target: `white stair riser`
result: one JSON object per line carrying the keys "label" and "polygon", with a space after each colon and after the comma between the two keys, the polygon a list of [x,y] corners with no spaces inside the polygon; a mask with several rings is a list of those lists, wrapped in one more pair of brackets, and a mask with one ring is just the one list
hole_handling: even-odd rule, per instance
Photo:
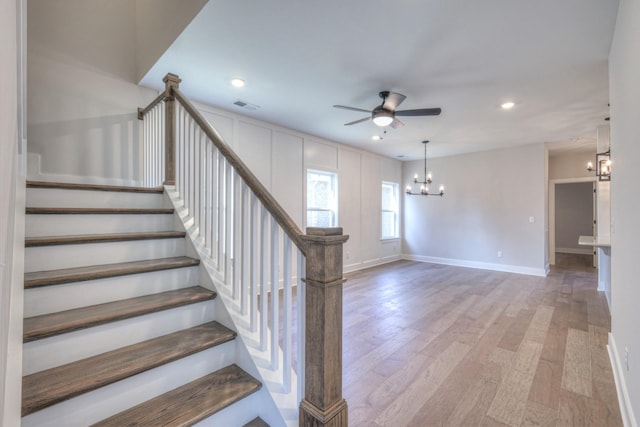
{"label": "white stair riser", "polygon": [[26,237],[58,236],[69,235],[102,234],[180,230],[176,225],[174,214],[101,214],[97,215],[79,214],[27,214],[26,219]]}
{"label": "white stair riser", "polygon": [[98,265],[182,256],[186,254],[185,238],[171,238],[169,239],[158,239],[120,242],[96,243],[31,247],[25,249],[25,272],[33,272]]}
{"label": "white stair riser", "polygon": [[22,427],[83,427],[101,420],[196,379],[233,363],[235,355],[235,340],[216,347],[134,376],[50,407],[30,415],[22,419]]}
{"label": "white stair riser", "polygon": [[27,289],[24,294],[24,316],[29,317],[93,305],[131,298],[198,285],[198,266],[181,268],[129,275],[43,287]]}
{"label": "white stair riser", "polygon": [[264,399],[268,399],[268,396],[262,396],[266,389],[263,388],[228,407],[193,425],[193,427],[208,427],[231,426],[243,426],[258,416],[257,411],[258,408],[262,409]]}
{"label": "white stair riser", "polygon": [[165,206],[165,198],[163,193],[141,193],[77,190],[60,189],[38,188],[28,188],[26,195],[26,206],[33,207],[99,207],[122,208],[161,208]]}
{"label": "white stair riser", "polygon": [[55,336],[25,343],[23,347],[23,375],[29,374],[65,364],[129,345],[144,341],[214,320],[216,300],[210,300],[202,302],[149,314]]}

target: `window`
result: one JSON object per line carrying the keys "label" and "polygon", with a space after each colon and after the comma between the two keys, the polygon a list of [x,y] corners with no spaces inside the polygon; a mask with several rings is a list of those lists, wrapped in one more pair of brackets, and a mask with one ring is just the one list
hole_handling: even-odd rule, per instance
{"label": "window", "polygon": [[388,238],[395,238],[399,237],[399,200],[398,196],[399,192],[399,185],[400,184],[382,181],[381,204],[381,236],[383,239]]}
{"label": "window", "polygon": [[307,227],[337,227],[337,174],[328,172],[313,170],[307,170]]}

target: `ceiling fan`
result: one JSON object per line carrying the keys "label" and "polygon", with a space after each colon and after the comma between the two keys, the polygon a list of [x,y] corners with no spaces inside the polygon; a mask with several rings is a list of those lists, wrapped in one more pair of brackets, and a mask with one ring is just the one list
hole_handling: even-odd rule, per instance
{"label": "ceiling fan", "polygon": [[396,116],[435,116],[441,113],[441,108],[428,108],[396,111],[397,107],[406,99],[405,95],[388,91],[383,91],[378,94],[383,100],[381,104],[372,110],[368,110],[340,105],[335,105],[332,107],[361,112],[371,113],[371,116],[344,124],[347,126],[363,122],[371,118],[375,124],[381,127],[390,126],[393,128],[399,128],[404,126],[403,122],[396,118]]}

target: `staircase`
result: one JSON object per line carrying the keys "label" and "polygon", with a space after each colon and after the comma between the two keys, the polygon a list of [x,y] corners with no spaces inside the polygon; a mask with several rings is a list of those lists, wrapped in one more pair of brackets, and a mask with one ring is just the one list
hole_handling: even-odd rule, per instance
{"label": "staircase", "polygon": [[190,425],[265,426],[258,416],[261,383],[237,365],[239,359],[235,332],[224,326],[226,314],[210,284],[204,283],[198,260],[185,237],[181,222],[176,220],[173,207],[161,188],[153,189],[31,182],[27,186],[25,268],[22,426],[185,426]]}

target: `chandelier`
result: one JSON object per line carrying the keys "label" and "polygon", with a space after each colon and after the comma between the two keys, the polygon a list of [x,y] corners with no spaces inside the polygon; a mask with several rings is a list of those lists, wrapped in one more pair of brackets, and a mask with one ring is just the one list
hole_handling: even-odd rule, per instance
{"label": "chandelier", "polygon": [[590,160],[587,164],[587,171],[595,171],[599,181],[611,181],[611,167],[610,150],[607,151],[603,153],[596,153],[596,166],[594,169],[594,165]]}
{"label": "chandelier", "polygon": [[433,182],[431,173],[427,173],[427,145],[429,141],[421,141],[424,145],[424,149],[425,153],[424,158],[424,177],[423,181],[419,181],[419,177],[417,173],[415,174],[414,179],[414,184],[420,184],[420,191],[414,193],[413,189],[411,184],[407,185],[406,190],[406,194],[411,195],[420,195],[427,196],[431,195],[442,196],[444,195],[444,186],[440,185],[438,193],[429,193],[429,189],[428,186]]}

